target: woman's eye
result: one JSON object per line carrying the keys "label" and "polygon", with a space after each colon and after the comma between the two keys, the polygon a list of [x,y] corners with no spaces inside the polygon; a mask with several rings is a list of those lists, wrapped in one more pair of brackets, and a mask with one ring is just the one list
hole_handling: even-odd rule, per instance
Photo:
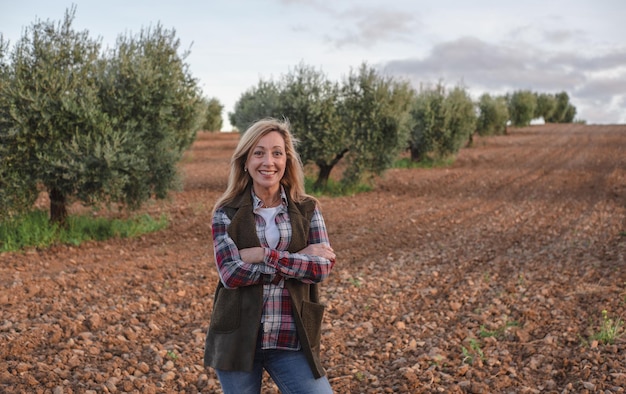
{"label": "woman's eye", "polygon": [[254,150],[253,155],[259,157],[263,155],[263,151],[255,151]]}
{"label": "woman's eye", "polygon": [[281,151],[275,151],[274,154],[274,156],[282,156],[283,154],[283,152]]}

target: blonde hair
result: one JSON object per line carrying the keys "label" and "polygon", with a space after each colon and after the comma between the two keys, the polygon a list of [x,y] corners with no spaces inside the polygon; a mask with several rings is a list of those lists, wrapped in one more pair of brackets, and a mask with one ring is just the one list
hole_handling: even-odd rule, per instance
{"label": "blonde hair", "polygon": [[227,188],[223,195],[217,200],[214,209],[223,206],[232,201],[235,197],[244,192],[251,181],[251,177],[244,169],[251,150],[255,147],[260,139],[271,132],[278,132],[283,138],[285,144],[286,162],[285,172],[280,182],[287,190],[292,201],[299,202],[311,197],[305,193],[303,164],[299,155],[295,148],[298,141],[290,132],[290,126],[287,120],[282,121],[272,118],[265,118],[254,123],[247,129],[241,137],[230,161],[230,170]]}

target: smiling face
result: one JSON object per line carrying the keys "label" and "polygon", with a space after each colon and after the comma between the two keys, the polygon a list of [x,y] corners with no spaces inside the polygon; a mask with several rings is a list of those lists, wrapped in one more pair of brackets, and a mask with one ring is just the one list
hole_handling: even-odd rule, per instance
{"label": "smiling face", "polygon": [[258,143],[250,150],[246,163],[246,167],[253,181],[254,190],[257,195],[264,196],[270,196],[277,192],[280,186],[280,182],[285,172],[287,158],[284,139],[280,133],[273,131],[259,139]]}

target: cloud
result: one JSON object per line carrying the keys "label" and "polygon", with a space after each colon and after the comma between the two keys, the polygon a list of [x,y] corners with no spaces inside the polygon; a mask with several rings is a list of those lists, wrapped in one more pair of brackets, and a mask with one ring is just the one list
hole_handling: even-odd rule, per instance
{"label": "cloud", "polygon": [[403,41],[410,41],[413,33],[420,25],[419,21],[411,14],[407,12],[397,11],[386,8],[372,8],[356,7],[340,13],[337,17],[341,27],[337,35],[328,35],[327,37],[336,47],[340,48],[348,46],[370,47],[379,43],[398,40]]}
{"label": "cloud", "polygon": [[461,83],[473,92],[489,92],[493,94],[501,94],[522,89],[527,89],[537,92],[555,93],[562,91],[567,91],[574,105],[583,110],[578,112],[595,122],[601,122],[606,119],[619,119],[623,122],[625,117],[622,105],[626,99],[626,47],[616,48],[610,52],[593,54],[570,51],[550,51],[527,44],[521,45],[489,43],[473,37],[464,37],[456,40],[444,42],[435,45],[427,56],[420,58],[409,58],[392,60],[380,65],[385,73],[406,78],[416,86],[442,81],[446,84]]}
{"label": "cloud", "polygon": [[291,6],[293,5],[298,6],[307,6],[318,10],[325,13],[333,13],[332,8],[329,7],[327,3],[322,0],[280,0],[277,2]]}
{"label": "cloud", "polygon": [[611,101],[611,98],[615,96],[622,96],[626,94],[626,73],[620,77],[608,77],[604,78],[600,77],[592,78],[574,92],[576,96],[587,99],[594,99],[601,103]]}
{"label": "cloud", "polygon": [[508,39],[513,43],[533,42],[545,45],[554,45],[561,46],[570,43],[579,43],[588,39],[588,35],[584,30],[578,29],[568,29],[560,28],[556,29],[547,27],[540,20],[532,23],[514,28],[507,34]]}
{"label": "cloud", "polygon": [[[386,5],[373,7],[359,6],[340,9],[335,2],[331,8],[327,2],[317,0],[279,0],[279,2],[288,6],[294,6],[307,7],[331,20],[332,28],[324,33],[324,40],[333,47],[341,49],[347,47],[370,48],[380,43],[401,41],[406,42],[411,40],[416,29],[422,26],[421,22],[411,12],[395,10]],[[299,27],[301,31],[306,29]]]}
{"label": "cloud", "polygon": [[553,30],[546,30],[542,32],[543,37],[545,41],[554,44],[562,44],[575,41],[585,36],[585,34],[582,30],[576,29],[578,30],[560,29]]}
{"label": "cloud", "polygon": [[386,63],[384,68],[388,73],[402,75],[413,81],[430,82],[441,79],[454,82],[463,81],[471,87],[500,90],[505,89],[542,89],[548,91],[570,89],[585,81],[585,75],[563,63],[554,63],[551,55],[538,49],[527,46],[522,48],[499,44],[488,43],[473,37],[464,37],[459,39],[435,45],[427,57],[393,60]]}

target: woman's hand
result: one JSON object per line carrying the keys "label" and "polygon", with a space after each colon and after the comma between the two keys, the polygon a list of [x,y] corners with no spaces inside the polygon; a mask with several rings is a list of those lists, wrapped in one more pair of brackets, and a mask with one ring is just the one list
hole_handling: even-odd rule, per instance
{"label": "woman's hand", "polygon": [[335,260],[336,256],[333,249],[328,245],[319,243],[321,244],[310,244],[303,249],[298,252],[304,254],[318,256],[324,258],[328,260]]}

